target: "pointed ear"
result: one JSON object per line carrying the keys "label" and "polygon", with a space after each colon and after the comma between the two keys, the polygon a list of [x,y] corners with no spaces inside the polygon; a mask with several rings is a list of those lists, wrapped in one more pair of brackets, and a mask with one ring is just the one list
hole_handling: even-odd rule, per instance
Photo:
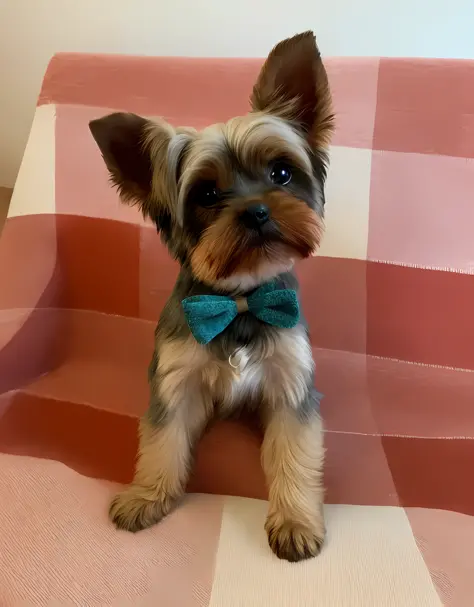
{"label": "pointed ear", "polygon": [[102,154],[105,163],[110,173],[111,180],[118,188],[122,202],[141,203],[150,195],[152,186],[152,166],[150,154],[146,144],[147,130],[150,124],[148,120],[137,115],[129,113],[114,113],[99,119],[94,120],[89,123],[90,130]]}
{"label": "pointed ear", "polygon": [[327,76],[313,32],[309,31],[282,41],[272,50],[263,66],[253,90],[251,101],[253,110],[267,112],[297,123],[307,133],[311,145],[324,148],[329,142],[333,128],[333,116],[331,96]]}

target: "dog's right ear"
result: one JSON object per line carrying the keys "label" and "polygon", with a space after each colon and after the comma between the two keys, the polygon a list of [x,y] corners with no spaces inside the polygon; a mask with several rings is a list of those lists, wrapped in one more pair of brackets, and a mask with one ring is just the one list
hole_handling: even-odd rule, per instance
{"label": "dog's right ear", "polygon": [[329,143],[333,129],[333,115],[331,95],[326,72],[313,32],[308,31],[282,41],[271,51],[260,72],[251,97],[252,110],[266,112],[296,123],[307,133],[311,146],[317,148],[325,148]]}

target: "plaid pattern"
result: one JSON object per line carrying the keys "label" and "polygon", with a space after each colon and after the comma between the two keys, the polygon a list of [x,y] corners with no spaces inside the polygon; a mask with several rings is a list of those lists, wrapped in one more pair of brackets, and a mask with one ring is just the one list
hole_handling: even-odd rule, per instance
{"label": "plaid pattern", "polygon": [[326,395],[321,407],[326,423],[328,544],[319,558],[294,566],[277,560],[268,549],[263,529],[266,492],[259,461],[259,436],[249,423],[218,423],[201,441],[186,503],[159,526],[136,535],[116,532],[106,518],[107,504],[117,485],[131,480],[136,444],[137,418],[147,405],[146,369],[152,350],[154,325],[178,271],[151,228],[134,210],[119,205],[86,123],[112,109],[124,109],[198,127],[247,111],[247,98],[262,61],[256,60],[173,59],[61,54],[53,58],[48,69],[0,245],[0,491],[0,605],[7,607],[21,605],[145,605],[230,607],[239,605],[304,606],[468,606],[474,595],[472,568],[474,499],[469,466],[474,457],[474,314],[474,241],[472,237],[474,176],[474,62],[467,61],[380,59],[328,59],[327,64],[338,118],[327,191],[327,232],[320,256],[299,266],[304,306],[312,331],[318,388]]}

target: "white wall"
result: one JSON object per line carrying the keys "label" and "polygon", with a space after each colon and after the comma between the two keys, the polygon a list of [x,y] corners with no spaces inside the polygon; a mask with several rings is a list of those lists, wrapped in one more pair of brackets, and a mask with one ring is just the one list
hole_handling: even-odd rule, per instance
{"label": "white wall", "polygon": [[323,55],[368,55],[457,57],[474,58],[474,0],[156,0],[0,0],[0,185],[13,186],[27,138],[43,74],[50,57],[57,51],[81,51],[173,55],[264,56],[280,38],[311,28],[316,32]]}

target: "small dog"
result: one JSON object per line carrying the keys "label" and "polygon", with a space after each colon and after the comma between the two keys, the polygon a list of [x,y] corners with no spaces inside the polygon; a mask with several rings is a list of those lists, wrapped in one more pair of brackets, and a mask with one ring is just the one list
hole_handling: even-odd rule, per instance
{"label": "small dog", "polygon": [[137,204],[145,216],[153,221],[172,255],[182,266],[174,290],[163,311],[155,333],[155,349],[149,371],[151,391],[150,405],[140,424],[140,447],[133,483],[113,499],[109,514],[116,527],[134,532],[153,525],[170,513],[184,493],[195,444],[213,415],[228,416],[243,408],[259,412],[263,427],[262,464],[269,487],[269,509],[265,527],[271,549],[279,558],[294,562],[318,555],[325,537],[322,484],[324,452],[318,393],[314,387],[314,366],[306,323],[299,313],[294,263],[315,253],[323,232],[324,191],[328,146],[333,128],[333,112],[327,77],[313,33],[306,32],[278,43],[268,57],[253,88],[250,113],[199,131],[189,128],[175,128],[163,121],[154,122],[133,114],[115,113],[91,122],[89,126],[123,202]]}

